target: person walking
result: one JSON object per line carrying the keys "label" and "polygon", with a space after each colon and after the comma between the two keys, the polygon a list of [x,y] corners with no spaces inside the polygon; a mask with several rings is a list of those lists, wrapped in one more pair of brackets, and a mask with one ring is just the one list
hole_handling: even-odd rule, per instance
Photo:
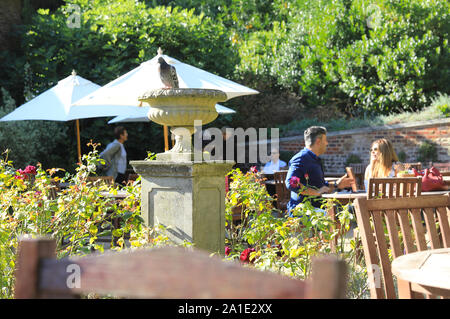
{"label": "person walking", "polygon": [[126,179],[127,155],[124,144],[128,139],[128,134],[126,130],[123,126],[119,126],[114,129],[115,140],[108,144],[104,151],[100,153],[100,157],[105,160],[106,172],[106,176],[112,176],[115,182],[122,185],[126,182]]}

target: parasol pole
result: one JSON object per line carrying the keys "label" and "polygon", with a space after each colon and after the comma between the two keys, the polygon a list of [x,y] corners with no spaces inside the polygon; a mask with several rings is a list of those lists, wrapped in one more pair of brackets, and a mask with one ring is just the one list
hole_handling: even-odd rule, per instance
{"label": "parasol pole", "polygon": [[169,150],[168,137],[168,128],[165,124],[164,126],[164,139],[165,151],[168,151]]}
{"label": "parasol pole", "polygon": [[76,119],[76,127],[77,139],[77,143],[78,159],[79,163],[81,163],[81,151],[80,134],[79,121],[80,120]]}

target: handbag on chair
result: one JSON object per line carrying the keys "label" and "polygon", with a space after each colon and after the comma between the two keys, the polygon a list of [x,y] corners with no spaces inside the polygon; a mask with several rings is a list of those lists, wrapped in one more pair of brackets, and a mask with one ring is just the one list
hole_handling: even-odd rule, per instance
{"label": "handbag on chair", "polygon": [[429,191],[447,190],[447,187],[443,179],[442,175],[437,168],[433,167],[429,168],[431,169],[426,169],[423,171],[418,171],[414,168],[412,169],[414,173],[415,176],[422,176],[422,191],[426,192]]}

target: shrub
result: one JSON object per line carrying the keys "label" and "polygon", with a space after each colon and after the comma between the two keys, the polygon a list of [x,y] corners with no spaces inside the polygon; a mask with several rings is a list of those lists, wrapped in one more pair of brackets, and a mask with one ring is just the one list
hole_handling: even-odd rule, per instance
{"label": "shrub", "polygon": [[350,164],[357,163],[362,163],[362,161],[361,159],[358,155],[354,154],[350,154],[346,160],[345,165],[346,167],[350,165]]}
{"label": "shrub", "polygon": [[438,158],[437,149],[436,144],[432,143],[426,141],[421,143],[418,149],[417,156],[417,161],[422,163],[429,162],[436,162]]}
{"label": "shrub", "polygon": [[442,94],[439,92],[437,96],[432,99],[432,102],[431,107],[435,108],[445,117],[450,117],[450,96],[446,94]]}
{"label": "shrub", "polygon": [[[105,248],[115,250],[120,250],[127,246],[135,248],[170,244],[162,229],[151,229],[145,226],[140,215],[140,179],[123,189],[129,195],[118,203],[102,194],[103,192],[112,193],[117,192],[117,188],[111,187],[106,185],[87,182],[87,177],[95,172],[98,155],[94,145],[94,150],[87,155],[83,155],[83,163],[79,165],[75,175],[67,174],[62,180],[54,176],[59,169],[50,169],[46,171],[39,164],[35,170],[28,168],[28,175],[23,171],[17,170],[13,167],[12,162],[4,158],[0,159],[0,274],[1,294],[2,298],[10,298],[13,294],[15,259],[19,238],[23,236],[48,236],[55,239],[57,244],[56,250],[58,258],[75,255],[85,255],[94,251],[103,252]],[[72,184],[55,197],[52,191],[55,181],[68,182]],[[118,220],[116,227],[112,220]],[[102,243],[100,239],[110,240]]]}
{"label": "shrub", "polygon": [[405,163],[403,162],[407,162],[406,161],[407,156],[404,150],[400,150],[397,154],[399,161]]}
{"label": "shrub", "polygon": [[[226,218],[227,222],[226,245],[227,259],[235,259],[259,269],[276,272],[301,279],[307,278],[310,273],[311,257],[330,252],[330,241],[334,239],[337,233],[332,220],[321,212],[316,211],[308,200],[296,207],[293,212],[295,217],[284,216],[272,206],[272,198],[268,195],[259,173],[250,171],[244,174],[237,168],[230,173],[231,180],[229,193],[226,198]],[[337,251],[340,256],[345,259],[351,269],[349,278],[351,290],[349,292],[349,297],[354,298],[366,296],[368,292],[366,281],[367,277],[364,265],[356,264],[355,254],[356,248],[355,241],[350,241],[350,245],[344,244],[344,240],[341,236],[338,244]],[[338,219],[344,230],[349,230],[350,222],[353,218],[347,204],[338,214]],[[237,207],[241,214],[241,222],[237,223],[232,221],[232,216]],[[336,204],[331,201],[323,204],[324,209]]]}

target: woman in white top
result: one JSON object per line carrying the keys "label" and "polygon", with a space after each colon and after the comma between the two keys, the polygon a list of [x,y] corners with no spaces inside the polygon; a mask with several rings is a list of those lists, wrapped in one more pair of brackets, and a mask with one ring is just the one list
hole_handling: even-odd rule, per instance
{"label": "woman in white top", "polygon": [[398,158],[392,144],[389,140],[383,138],[377,140],[372,143],[371,152],[370,163],[367,167],[365,171],[365,180],[364,180],[366,191],[368,188],[368,182],[369,178],[377,177],[381,178],[390,177],[396,177],[396,172],[394,166],[398,162]]}

